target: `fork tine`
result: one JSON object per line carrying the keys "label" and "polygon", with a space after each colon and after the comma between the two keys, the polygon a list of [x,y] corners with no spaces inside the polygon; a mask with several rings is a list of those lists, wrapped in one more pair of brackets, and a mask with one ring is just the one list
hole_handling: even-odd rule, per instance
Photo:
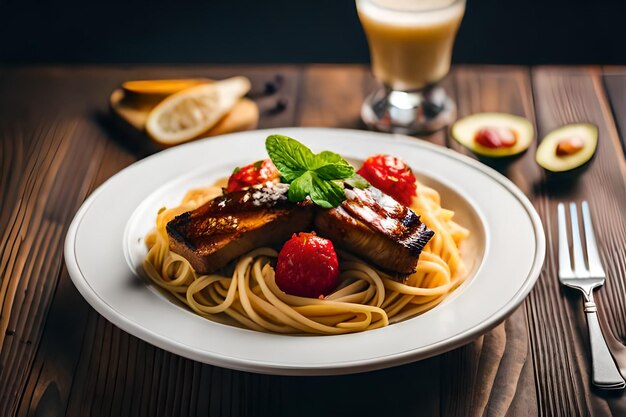
{"label": "fork tine", "polygon": [[581,239],[579,230],[577,208],[575,203],[571,202],[570,205],[570,215],[572,235],[573,252],[574,262],[574,272],[577,278],[582,278],[589,277],[589,273],[585,265],[584,255],[583,255]]}
{"label": "fork tine", "polygon": [[589,272],[592,277],[604,277],[605,273],[601,264],[594,233],[593,225],[591,221],[590,213],[588,203],[587,201],[582,201],[582,211],[583,223],[585,234],[589,268]]}
{"label": "fork tine", "polygon": [[571,269],[571,264],[569,252],[569,245],[568,241],[566,221],[564,205],[563,203],[558,203],[558,221],[559,253],[559,277],[566,278],[573,277],[573,273]]}

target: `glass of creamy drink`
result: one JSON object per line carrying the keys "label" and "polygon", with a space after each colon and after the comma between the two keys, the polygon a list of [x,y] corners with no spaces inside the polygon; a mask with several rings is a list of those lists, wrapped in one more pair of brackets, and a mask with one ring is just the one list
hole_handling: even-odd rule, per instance
{"label": "glass of creamy drink", "polygon": [[373,72],[382,85],[367,98],[362,106],[361,117],[368,126],[383,131],[407,133],[425,133],[435,131],[449,124],[456,115],[455,105],[438,83],[449,71],[454,40],[465,10],[465,0],[356,0],[358,14],[368,40]]}

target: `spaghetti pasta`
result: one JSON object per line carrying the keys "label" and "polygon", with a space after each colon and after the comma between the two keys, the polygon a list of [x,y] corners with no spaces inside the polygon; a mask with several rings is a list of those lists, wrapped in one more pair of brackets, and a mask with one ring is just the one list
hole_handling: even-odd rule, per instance
{"label": "spaghetti pasta", "polygon": [[282,292],[275,283],[272,262],[278,255],[274,249],[265,247],[255,249],[235,261],[230,274],[198,275],[186,259],[170,250],[166,228],[166,224],[177,215],[196,208],[222,193],[221,187],[213,186],[188,192],[178,207],[158,211],[155,229],[146,236],[146,243],[149,248],[144,264],[144,270],[151,281],[175,297],[197,314],[210,320],[260,331],[290,334],[343,334],[379,328],[425,312],[438,304],[461,283],[464,277],[464,269],[459,249],[460,243],[469,236],[469,231],[453,221],[454,212],[441,207],[439,192],[417,182],[417,196],[413,198],[411,207],[435,234],[421,253],[416,272],[400,282],[364,261],[346,253],[338,252],[341,272],[339,287],[322,299],[298,297]]}

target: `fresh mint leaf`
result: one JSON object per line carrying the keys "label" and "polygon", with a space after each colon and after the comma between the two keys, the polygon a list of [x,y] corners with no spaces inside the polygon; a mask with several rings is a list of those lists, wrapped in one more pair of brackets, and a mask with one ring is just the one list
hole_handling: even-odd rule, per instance
{"label": "fresh mint leaf", "polygon": [[346,179],[345,182],[346,183],[355,188],[364,189],[370,186],[369,182],[359,174],[355,174],[351,176],[352,177]]}
{"label": "fresh mint leaf", "polygon": [[305,173],[315,162],[315,156],[309,148],[295,140],[286,136],[274,134],[269,136],[266,140],[266,148],[269,156],[281,175],[286,181],[290,183]]}
{"label": "fresh mint leaf", "polygon": [[315,172],[322,178],[328,180],[335,180],[348,178],[354,174],[354,168],[338,154],[330,151],[323,151],[315,156]]}
{"label": "fresh mint leaf", "polygon": [[323,151],[315,156],[315,161],[316,167],[322,166],[327,164],[340,163],[347,165],[349,165],[339,154],[329,151]]}
{"label": "fresh mint leaf", "polygon": [[346,165],[335,163],[324,165],[314,170],[321,178],[327,180],[336,180],[345,179],[351,177],[355,172],[354,168],[350,165]]}
{"label": "fresh mint leaf", "polygon": [[294,202],[299,202],[304,200],[310,193],[313,187],[313,182],[312,173],[308,171],[301,176],[294,180],[290,185],[288,192],[288,197],[289,201]]}
{"label": "fresh mint leaf", "polygon": [[310,192],[310,196],[314,203],[324,208],[331,208],[339,206],[346,198],[344,189],[341,185],[334,181],[329,181],[321,179],[318,175],[312,174],[312,188]]}
{"label": "fresh mint leaf", "polygon": [[[293,202],[303,201],[309,195],[315,204],[325,208],[336,207],[346,199],[342,180],[353,178],[355,174],[354,168],[338,154],[328,151],[324,151],[316,155],[307,147],[296,140],[283,135],[269,135],[266,140],[266,149],[272,161],[281,175],[281,181],[290,184],[288,195],[289,200]],[[357,183],[363,184],[363,180]]]}
{"label": "fresh mint leaf", "polygon": [[338,183],[334,181],[329,181],[321,179],[315,172],[309,171],[292,182],[289,189],[288,196],[289,200],[293,202],[297,202],[305,200],[309,195],[314,203],[324,208],[329,208],[336,207],[346,199],[343,187]]}

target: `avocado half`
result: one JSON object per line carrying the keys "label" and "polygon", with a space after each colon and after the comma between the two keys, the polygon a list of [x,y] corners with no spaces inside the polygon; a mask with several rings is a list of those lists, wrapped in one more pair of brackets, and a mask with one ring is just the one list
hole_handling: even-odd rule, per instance
{"label": "avocado half", "polygon": [[[534,138],[534,128],[532,123],[525,118],[507,113],[477,113],[463,118],[454,123],[451,129],[451,136],[458,142],[473,152],[481,156],[493,158],[499,158],[508,157],[520,154],[528,149]],[[482,145],[475,140],[477,134],[480,130],[486,128],[503,128],[512,130],[515,134],[517,140],[513,146],[496,148],[492,148]]]}
{"label": "avocado half", "polygon": [[[552,173],[564,173],[571,172],[586,165],[591,159],[596,151],[598,139],[598,130],[595,125],[587,123],[577,123],[563,126],[548,133],[542,140],[537,149],[535,158],[537,163],[546,170]],[[559,144],[574,139],[583,146],[574,153],[567,155],[559,155],[557,151]]]}

